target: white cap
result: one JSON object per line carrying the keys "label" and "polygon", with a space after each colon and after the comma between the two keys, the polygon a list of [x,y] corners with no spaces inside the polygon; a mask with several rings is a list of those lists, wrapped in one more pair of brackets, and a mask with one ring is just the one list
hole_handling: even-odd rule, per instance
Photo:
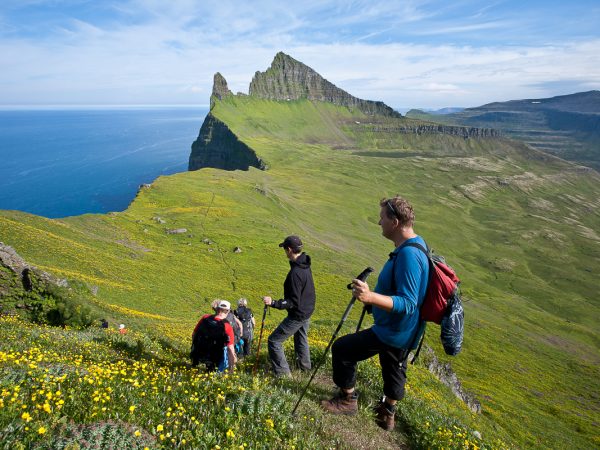
{"label": "white cap", "polygon": [[218,305],[219,308],[224,309],[230,310],[231,308],[230,302],[229,302],[225,300],[221,300]]}
{"label": "white cap", "polygon": [[119,329],[124,329],[125,327],[125,325],[124,324],[120,324],[119,327]]}

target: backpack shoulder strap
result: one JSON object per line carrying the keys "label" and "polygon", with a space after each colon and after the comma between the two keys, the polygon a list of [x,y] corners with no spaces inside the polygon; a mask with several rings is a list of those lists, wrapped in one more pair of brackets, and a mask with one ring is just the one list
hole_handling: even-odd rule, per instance
{"label": "backpack shoulder strap", "polygon": [[[423,247],[420,243],[414,242],[410,242],[402,245],[403,246],[408,246],[416,248],[420,250],[424,253],[427,258],[429,263],[432,263],[430,254],[430,250],[427,244],[425,243],[426,247]],[[411,364],[415,364],[414,363],[420,353],[420,351],[424,341],[426,325],[427,325],[425,321],[420,321],[423,327],[423,333],[420,340],[418,347],[411,361]],[[397,254],[391,253],[389,257],[393,259],[392,274],[392,288],[395,292],[395,278],[394,278],[396,258]],[[418,336],[421,326],[420,324],[416,329],[412,340],[409,348],[413,347]],[[409,353],[408,351],[406,354],[406,359],[408,359]]]}
{"label": "backpack shoulder strap", "polygon": [[408,246],[412,247],[417,248],[423,252],[429,259],[430,255],[430,250],[428,246],[424,247],[420,244],[415,242],[410,242],[403,245]]}

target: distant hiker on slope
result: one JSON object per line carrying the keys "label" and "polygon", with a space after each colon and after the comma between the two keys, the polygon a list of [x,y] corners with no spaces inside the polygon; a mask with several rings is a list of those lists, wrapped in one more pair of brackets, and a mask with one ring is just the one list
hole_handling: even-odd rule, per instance
{"label": "distant hiker on slope", "polygon": [[234,334],[233,329],[226,319],[227,316],[230,311],[230,302],[223,300],[218,300],[216,306],[216,314],[212,315],[204,315],[197,324],[192,335],[192,349],[190,355],[193,367],[203,362],[209,370],[217,370],[221,372],[228,368],[230,372],[233,372],[237,359],[234,349]]}
{"label": "distant hiker on slope", "polygon": [[365,305],[372,307],[374,324],[371,328],[341,337],[334,342],[332,350],[333,381],[340,388],[340,392],[330,400],[322,400],[321,405],[326,411],[336,414],[355,414],[357,410],[357,395],[355,391],[357,362],[379,355],[383,380],[384,397],[375,409],[377,425],[386,430],[391,430],[395,423],[396,403],[403,398],[406,379],[406,364],[409,351],[415,348],[423,331],[419,318],[419,310],[425,296],[428,283],[429,265],[426,255],[420,249],[405,245],[412,242],[426,246],[424,240],[413,231],[414,215],[412,206],[400,196],[380,201],[380,226],[384,237],[394,242],[395,249],[381,271],[374,291],[370,290],[368,284],[355,279],[352,284],[354,296]]}
{"label": "distant hiker on slope", "polygon": [[[243,341],[244,328],[243,323],[235,316],[234,312],[230,310],[227,315],[226,320],[232,327],[234,334],[234,350],[238,356],[242,352],[243,348],[244,340]],[[220,300],[214,300],[211,305],[213,310],[217,311]]]}
{"label": "distant hiker on slope", "polygon": [[289,236],[278,246],[283,248],[290,264],[290,269],[284,282],[284,298],[275,301],[269,296],[263,296],[264,304],[274,308],[287,310],[287,316],[271,334],[268,339],[268,350],[271,363],[275,375],[283,377],[292,375],[283,350],[283,342],[291,336],[294,335],[294,347],[298,368],[303,371],[309,371],[311,367],[310,352],[308,344],[308,332],[310,319],[315,307],[315,291],[311,268],[311,259],[306,253],[302,252],[303,243],[298,236]]}
{"label": "distant hiker on slope", "polygon": [[252,310],[247,307],[247,299],[241,297],[238,301],[238,308],[234,312],[235,317],[239,319],[242,324],[243,331],[242,335],[243,341],[243,347],[240,355],[244,357],[249,355],[255,325],[255,321]]}

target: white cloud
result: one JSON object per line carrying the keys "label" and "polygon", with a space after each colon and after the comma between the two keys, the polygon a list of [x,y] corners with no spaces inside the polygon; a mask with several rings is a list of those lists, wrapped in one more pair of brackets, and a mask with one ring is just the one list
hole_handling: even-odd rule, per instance
{"label": "white cloud", "polygon": [[[267,69],[276,52],[281,50],[312,67],[330,81],[358,97],[383,101],[394,107],[474,106],[493,101],[549,96],[568,93],[569,87],[600,86],[600,38],[583,41],[565,41],[559,45],[502,45],[472,46],[386,42],[379,44],[368,41],[372,36],[386,33],[385,29],[366,31],[349,40],[334,40],[324,30],[348,27],[369,20],[391,17],[399,24],[417,22],[425,17],[442,13],[416,2],[402,2],[399,7],[393,2],[358,2],[349,7],[342,1],[327,4],[327,15],[321,2],[305,2],[300,6],[269,2],[232,4],[227,2],[199,3],[192,0],[165,2],[158,0],[136,0],[129,3],[119,2],[112,6],[123,16],[138,19],[101,25],[74,18],[63,23],[64,32],[53,32],[43,40],[20,37],[0,38],[0,101],[5,104],[26,103],[185,103],[206,104],[211,91],[213,74],[218,71],[224,75],[232,92],[246,92],[254,72]],[[497,26],[503,21],[482,21],[477,23],[453,26],[455,32]],[[306,19],[317,13],[325,14],[312,23]]]}

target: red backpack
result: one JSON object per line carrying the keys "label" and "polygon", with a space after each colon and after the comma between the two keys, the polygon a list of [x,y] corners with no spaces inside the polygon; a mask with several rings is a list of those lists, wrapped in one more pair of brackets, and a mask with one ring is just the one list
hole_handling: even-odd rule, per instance
{"label": "red backpack", "polygon": [[[424,300],[420,310],[420,320],[424,322],[432,322],[441,325],[441,333],[440,337],[445,351],[448,355],[455,356],[461,351],[464,332],[464,312],[459,289],[460,281],[453,269],[446,264],[445,260],[442,256],[433,254],[433,252],[419,244],[413,242],[405,244],[419,249],[427,256],[429,263],[429,276],[428,285]],[[420,351],[424,337],[424,333],[412,362],[416,359]]]}
{"label": "red backpack", "polygon": [[419,249],[426,254],[429,261],[429,280],[425,298],[420,310],[421,320],[428,322],[433,322],[440,325],[447,310],[448,304],[448,300],[457,293],[460,281],[452,268],[445,263],[445,259],[441,256],[435,255],[417,243],[407,243],[406,246],[411,246]]}

